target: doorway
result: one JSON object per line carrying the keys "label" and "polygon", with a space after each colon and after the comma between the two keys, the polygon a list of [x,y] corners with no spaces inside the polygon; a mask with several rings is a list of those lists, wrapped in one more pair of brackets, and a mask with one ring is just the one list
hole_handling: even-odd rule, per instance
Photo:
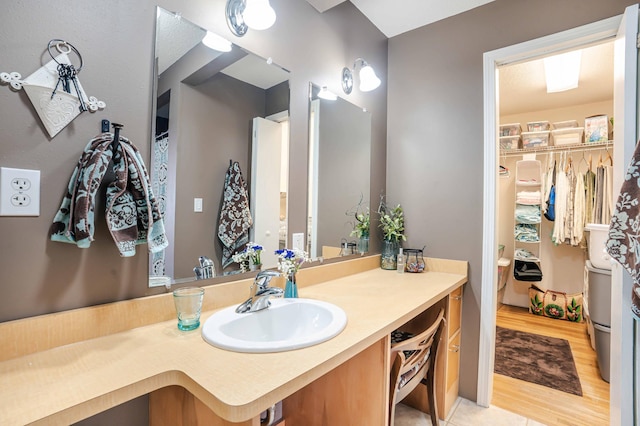
{"label": "doorway", "polygon": [[[552,386],[566,391],[552,390],[540,392],[527,381],[513,379],[508,371],[494,375],[492,404],[543,422],[552,417],[564,422],[607,424],[609,419],[609,403],[608,364],[602,354],[605,350],[604,331],[596,339],[596,330],[586,322],[561,321],[532,315],[529,311],[531,286],[564,293],[581,305],[579,319],[588,313],[587,306],[599,308],[606,299],[583,301],[586,247],[582,239],[590,236],[584,229],[586,223],[609,223],[613,195],[607,197],[608,202],[599,204],[608,208],[596,218],[591,215],[595,198],[576,197],[576,205],[582,214],[582,221],[566,220],[566,209],[556,208],[557,215],[553,221],[545,217],[548,179],[536,175],[533,183],[541,186],[525,186],[519,181],[535,171],[541,171],[543,176],[559,173],[568,182],[583,183],[586,176],[594,177],[597,172],[611,171],[612,145],[608,142],[581,143],[586,117],[613,115],[613,40],[563,52],[567,55],[578,55],[581,59],[578,88],[547,94],[544,59],[540,58],[502,66],[498,68],[499,84],[498,89],[499,123],[511,132],[522,129],[522,139],[530,144],[519,149],[512,146],[521,136],[500,137],[500,174],[497,187],[498,195],[497,223],[498,241],[504,252],[498,263],[504,271],[498,286],[497,323],[500,330],[515,330],[569,341],[573,360],[566,363],[574,366],[582,384],[581,398],[566,392],[567,386],[560,381]],[[526,260],[534,259],[543,272],[542,280],[535,282],[515,280],[512,271],[516,259],[524,253],[531,254]],[[536,242],[530,241],[527,233],[514,237],[514,229],[533,230]],[[567,129],[534,132],[533,126]],[[534,147],[532,142],[543,136],[550,137],[542,144]],[[539,194],[536,200],[521,200],[521,196]],[[529,407],[547,405],[544,412]],[[501,362],[496,361],[497,370],[504,367],[504,357]],[[596,349],[601,353],[601,362],[597,363]],[[599,369],[601,363],[603,370],[602,378]],[[508,368],[517,374],[517,369]],[[587,136],[588,141],[596,137]]]}
{"label": "doorway", "polygon": [[[624,15],[611,18],[571,30],[490,52],[484,54],[484,159],[483,264],[492,266],[483,268],[482,278],[480,340],[479,347],[478,405],[489,406],[492,394],[495,345],[495,314],[497,271],[497,210],[498,196],[496,191],[498,170],[497,133],[498,120],[497,81],[497,68],[505,64],[518,62],[608,40],[616,39],[616,82],[614,106],[615,127],[614,188],[619,188],[625,168],[635,147],[638,120],[636,107],[637,89],[637,62],[636,39],[639,8],[635,5],[627,8]],[[633,321],[630,315],[623,311],[627,304],[621,295],[631,291],[630,279],[624,278],[621,269],[614,266],[612,273],[612,305],[624,308],[612,317],[612,358],[621,359],[620,365],[632,365],[633,343]],[[632,377],[625,377],[619,365],[612,368],[611,391],[611,424],[631,424],[633,417]]]}

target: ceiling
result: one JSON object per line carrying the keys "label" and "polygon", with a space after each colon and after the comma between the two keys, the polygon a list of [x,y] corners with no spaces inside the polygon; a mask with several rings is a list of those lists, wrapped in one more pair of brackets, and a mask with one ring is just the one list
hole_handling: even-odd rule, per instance
{"label": "ceiling", "polygon": [[[489,3],[494,0],[350,0],[379,30],[389,38],[480,6]],[[306,0],[319,11],[323,12],[348,0]]]}
{"label": "ceiling", "polygon": [[582,49],[581,67],[578,88],[558,93],[546,94],[545,74],[543,60],[539,59],[513,65],[504,66],[499,69],[500,116],[553,109],[582,104],[611,100],[613,96],[613,41]]}

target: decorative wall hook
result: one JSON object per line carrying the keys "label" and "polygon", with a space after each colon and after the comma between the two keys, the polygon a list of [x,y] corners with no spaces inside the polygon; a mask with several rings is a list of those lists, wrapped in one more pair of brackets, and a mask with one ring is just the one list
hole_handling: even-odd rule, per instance
{"label": "decorative wall hook", "polygon": [[[52,39],[46,48],[53,59],[23,80],[20,73],[16,72],[8,73],[4,72],[0,73],[0,83],[7,85],[14,91],[24,89],[49,135],[52,139],[56,135],[83,111],[93,112],[106,108],[106,103],[92,96],[88,98],[78,79],[78,75],[84,64],[79,52],[72,44],[60,39]],[[69,57],[70,53],[77,55],[80,63],[78,69],[74,66]],[[55,57],[51,49],[56,48],[59,54]]]}

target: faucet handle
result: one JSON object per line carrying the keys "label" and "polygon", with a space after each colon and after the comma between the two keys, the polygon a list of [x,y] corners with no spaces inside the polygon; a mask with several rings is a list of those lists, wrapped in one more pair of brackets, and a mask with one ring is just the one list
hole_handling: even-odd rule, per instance
{"label": "faucet handle", "polygon": [[273,277],[281,276],[280,272],[272,270],[265,270],[267,271],[262,271],[257,274],[255,279],[254,284],[257,288],[258,291],[268,288],[269,283]]}

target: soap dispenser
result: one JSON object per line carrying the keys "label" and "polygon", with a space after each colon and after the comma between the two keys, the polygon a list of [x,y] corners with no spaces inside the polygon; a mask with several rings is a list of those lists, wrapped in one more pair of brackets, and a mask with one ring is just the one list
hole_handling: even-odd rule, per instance
{"label": "soap dispenser", "polygon": [[399,248],[399,252],[397,256],[397,272],[400,273],[404,273],[405,271],[405,259],[402,248]]}

